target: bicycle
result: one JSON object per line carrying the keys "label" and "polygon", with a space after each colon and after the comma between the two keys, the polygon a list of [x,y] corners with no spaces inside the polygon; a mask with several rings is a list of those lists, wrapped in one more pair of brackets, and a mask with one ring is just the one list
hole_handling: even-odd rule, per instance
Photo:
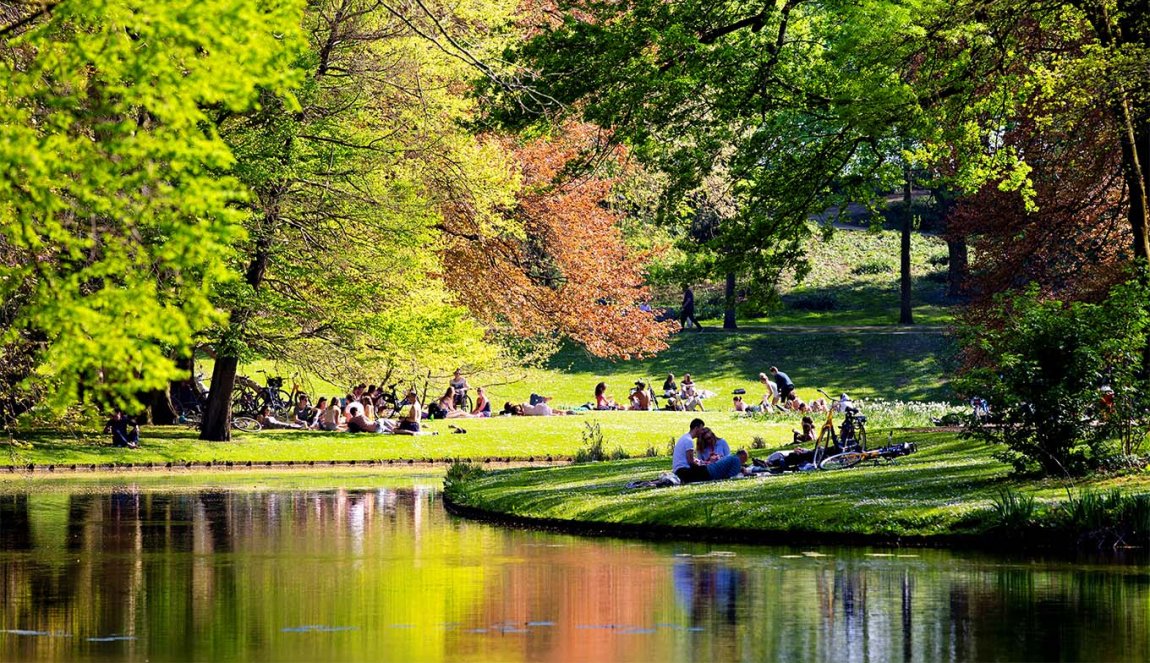
{"label": "bicycle", "polygon": [[292,399],[294,394],[298,394],[298,384],[293,385],[293,392],[290,394],[282,388],[285,381],[284,377],[274,376],[268,376],[267,371],[257,370],[258,373],[264,374],[266,381],[266,385],[258,390],[259,407],[270,407],[273,412],[281,412],[292,407],[294,401]]}
{"label": "bicycle", "polygon": [[[814,444],[815,457],[813,461],[815,465],[821,467],[821,462],[830,459],[824,455],[833,448],[838,450],[838,454],[830,454],[832,456],[848,452],[866,451],[867,433],[865,425],[867,420],[866,416],[860,414],[858,409],[847,405],[844,409],[844,418],[839,430],[836,433],[833,409],[828,409],[826,416]],[[829,395],[821,389],[816,390],[830,401]]]}
{"label": "bicycle", "polygon": [[[247,432],[258,432],[262,430],[262,427],[256,419],[246,416],[233,416],[231,419],[231,427],[236,430]],[[198,430],[201,426],[202,422],[202,412],[198,410],[185,412],[181,414],[181,422],[187,426]]]}
{"label": "bicycle", "polygon": [[904,443],[894,444],[889,441],[893,436],[892,432],[887,445],[878,449],[870,450],[850,451],[831,456],[823,460],[818,466],[820,470],[848,469],[856,466],[865,461],[882,461],[893,462],[895,458],[911,454],[917,451],[917,445],[913,443]]}

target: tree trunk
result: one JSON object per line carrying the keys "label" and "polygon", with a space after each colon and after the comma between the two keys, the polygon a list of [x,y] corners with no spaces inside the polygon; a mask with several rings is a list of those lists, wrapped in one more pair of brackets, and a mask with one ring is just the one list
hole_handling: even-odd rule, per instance
{"label": "tree trunk", "polygon": [[724,329],[736,329],[736,276],[732,270],[726,273],[725,296],[725,308],[723,326]]}
{"label": "tree trunk", "polygon": [[210,441],[231,441],[231,400],[238,368],[238,358],[221,356],[217,358],[213,371],[209,395],[203,416],[200,439]]}
{"label": "tree trunk", "polygon": [[[218,352],[210,386],[208,400],[203,417],[200,439],[211,441],[230,441],[232,399],[239,362],[236,351],[228,349]],[[260,239],[257,243],[254,254],[245,275],[245,281],[258,293],[267,269],[270,256],[271,239],[269,234]],[[240,328],[250,314],[249,310],[237,309],[232,314],[230,323],[234,331]]]}
{"label": "tree trunk", "polygon": [[[178,382],[173,382],[165,389],[144,393],[139,400],[146,405],[148,413],[148,422],[153,425],[175,425],[178,421],[178,411],[172,399],[173,388]],[[194,363],[191,356],[176,357],[176,364],[179,369],[186,372],[186,378],[182,382],[193,378],[192,372],[194,368]]]}
{"label": "tree trunk", "polygon": [[968,248],[965,238],[947,238],[948,254],[948,289],[947,296],[952,299],[962,299],[966,293],[966,279],[968,271]]}
{"label": "tree trunk", "polygon": [[902,218],[900,257],[900,313],[899,324],[909,325],[914,324],[912,308],[911,251],[911,237],[913,221],[912,214],[912,180],[911,173],[908,167],[906,174],[903,191],[903,200],[904,206]]}

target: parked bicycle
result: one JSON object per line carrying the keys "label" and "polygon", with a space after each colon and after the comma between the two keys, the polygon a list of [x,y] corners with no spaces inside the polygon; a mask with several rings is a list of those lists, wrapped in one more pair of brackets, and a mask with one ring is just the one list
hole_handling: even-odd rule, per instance
{"label": "parked bicycle", "polygon": [[819,464],[819,468],[823,470],[842,469],[852,468],[866,461],[874,461],[877,465],[879,461],[893,462],[895,458],[911,454],[917,451],[917,445],[913,443],[893,443],[893,432],[887,445],[878,449],[849,451],[828,457]]}

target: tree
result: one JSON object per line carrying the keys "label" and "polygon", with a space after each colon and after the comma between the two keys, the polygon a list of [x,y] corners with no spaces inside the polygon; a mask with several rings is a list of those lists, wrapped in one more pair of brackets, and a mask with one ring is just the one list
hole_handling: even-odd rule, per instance
{"label": "tree", "polygon": [[483,228],[471,215],[462,214],[447,218],[449,241],[444,251],[445,279],[465,304],[487,324],[522,338],[558,333],[578,343],[597,356],[616,357],[650,354],[662,349],[673,325],[656,321],[654,314],[638,307],[650,298],[641,273],[646,256],[628,250],[619,227],[619,214],[606,205],[615,178],[602,171],[622,165],[616,160],[587,172],[583,158],[601,136],[589,125],[570,125],[557,134],[518,144],[508,140],[508,146],[521,168],[522,190],[508,216],[515,223],[504,228]]}
{"label": "tree", "polygon": [[209,120],[207,108],[241,111],[256,101],[256,89],[283,90],[291,75],[285,72],[283,44],[295,33],[298,4],[292,1],[210,0],[194,3],[87,2],[64,0],[59,2],[2,4],[0,120],[0,300],[4,300],[0,355],[9,388],[32,389],[30,397],[9,393],[8,407],[40,397],[57,406],[82,400],[103,404],[130,405],[140,391],[163,388],[180,373],[173,356],[189,353],[192,335],[218,319],[209,297],[213,288],[231,278],[226,264],[244,234],[234,202],[244,198],[244,187],[227,173],[235,161]]}
{"label": "tree", "polygon": [[[471,111],[463,95],[470,66],[428,44],[440,28],[437,6],[421,3],[408,14],[377,0],[325,0],[312,3],[303,21],[306,42],[300,44],[294,64],[304,80],[293,101],[266,94],[258,111],[219,117],[220,130],[238,155],[237,173],[254,194],[247,215],[249,241],[241,245],[236,267],[244,276],[239,288],[217,291],[219,305],[230,312],[228,322],[207,336],[217,355],[201,438],[215,440],[229,439],[232,394],[239,363],[250,356],[286,360],[337,380],[361,379],[384,375],[412,377],[417,367],[440,370],[468,361],[476,365],[495,352],[474,320],[452,300],[435,274],[440,269],[437,253],[444,206],[465,206],[487,219],[494,207],[509,201],[516,182],[500,164],[500,146],[477,141],[460,127]],[[492,16],[459,13],[449,23],[455,31]],[[497,10],[481,3],[457,11]]]}
{"label": "tree", "polygon": [[662,215],[672,217],[682,201],[720,164],[728,170],[739,212],[720,227],[712,243],[724,248],[725,273],[736,271],[752,282],[764,282],[802,259],[802,241],[810,234],[807,221],[814,213],[855,200],[867,200],[902,180],[899,146],[920,136],[923,95],[911,84],[918,11],[938,6],[933,3],[787,1],[787,3],[630,1],[618,3],[576,2],[564,4],[559,18],[541,26],[537,35],[507,55],[532,75],[533,94],[516,94],[494,85],[488,89],[501,111],[494,118],[517,127],[540,117],[576,115],[610,129],[618,140],[629,143],[641,160],[669,175]]}

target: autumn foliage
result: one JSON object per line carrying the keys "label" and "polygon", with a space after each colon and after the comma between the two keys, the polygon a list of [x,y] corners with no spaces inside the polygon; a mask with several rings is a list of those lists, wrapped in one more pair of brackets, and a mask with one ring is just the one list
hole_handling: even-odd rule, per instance
{"label": "autumn foliage", "polygon": [[1040,128],[1033,117],[1024,118],[1005,136],[1006,143],[1017,147],[1030,164],[1037,211],[1027,211],[1019,192],[1001,191],[995,183],[988,184],[973,196],[961,200],[948,220],[949,233],[967,237],[974,251],[976,268],[971,275],[970,288],[974,309],[991,304],[996,294],[1032,283],[1038,284],[1042,296],[1068,301],[1097,300],[1127,276],[1122,268],[1131,258],[1131,238],[1126,216],[1126,198],[1114,129],[1102,113],[1091,113],[1060,132]]}
{"label": "autumn foliage", "polygon": [[[586,158],[597,144],[596,129],[576,124],[553,136],[518,144],[507,141],[506,147],[519,166],[523,185],[513,208],[505,211],[512,224],[492,230],[466,214],[451,214],[446,221],[447,246],[444,251],[445,278],[462,302],[487,324],[521,337],[560,335],[578,343],[597,356],[624,358],[656,352],[666,347],[665,340],[676,325],[657,321],[653,313],[639,310],[639,304],[650,299],[641,271],[646,257],[627,248],[618,225],[619,215],[606,204],[614,179],[589,166]],[[617,166],[617,152],[607,165]]]}

